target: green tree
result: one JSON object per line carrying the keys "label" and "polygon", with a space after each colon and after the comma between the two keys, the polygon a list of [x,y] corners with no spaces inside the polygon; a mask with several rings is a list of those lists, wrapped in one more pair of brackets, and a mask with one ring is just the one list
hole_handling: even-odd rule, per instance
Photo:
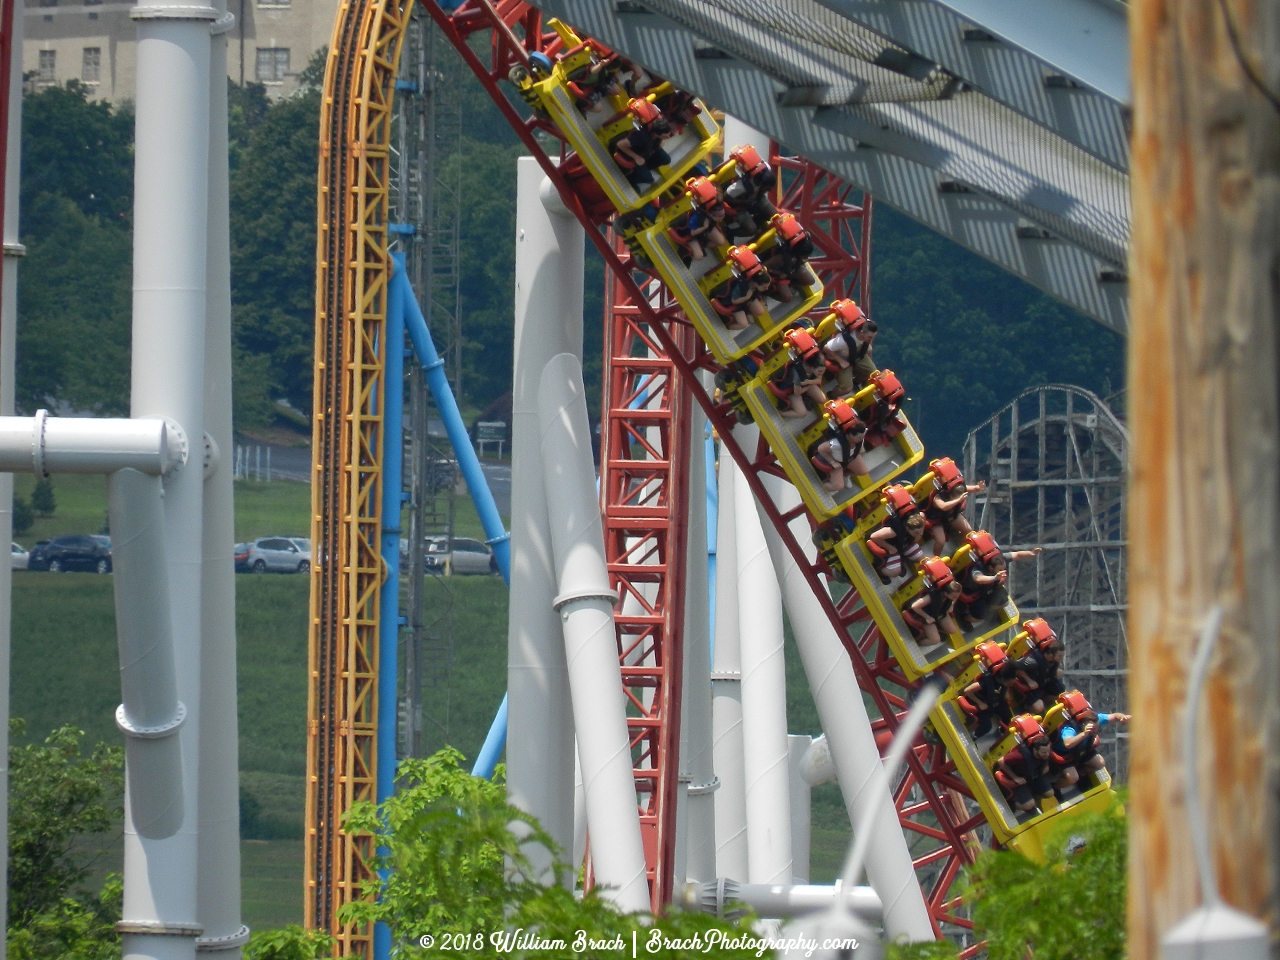
{"label": "green tree", "polygon": [[56,502],[51,477],[43,477],[35,484],[31,496],[31,506],[41,518],[53,516],[56,510]]}
{"label": "green tree", "polygon": [[34,916],[28,924],[19,928],[10,927],[8,934],[8,956],[14,960],[118,960],[121,954],[119,937],[115,930],[115,922],[121,916],[123,900],[123,885],[119,874],[109,874],[100,893],[79,898],[65,897],[53,906]]}
{"label": "green tree", "polygon": [[278,930],[255,931],[245,951],[246,960],[323,960],[330,956],[333,940],[327,933],[317,930],[306,930],[294,924]]}
{"label": "green tree", "polygon": [[1011,852],[993,851],[984,854],[969,872],[966,899],[973,903],[974,924],[987,941],[990,960],[1022,960],[1028,951],[1038,960],[1124,960],[1126,919],[1127,822],[1118,798],[1108,812],[1068,819],[1051,833],[1046,843],[1047,862],[1039,865]]}
{"label": "green tree", "polygon": [[13,512],[12,529],[15,536],[27,532],[34,524],[35,516],[31,506],[27,499],[14,493],[13,500]]}
{"label": "green tree", "polygon": [[122,749],[99,743],[87,757],[82,751],[83,732],[67,725],[54,730],[42,744],[17,745],[25,730],[21,719],[11,719],[8,889],[9,935],[14,957],[78,957],[90,960],[120,952],[112,924],[118,916],[119,886],[111,880],[97,896],[82,888],[97,853],[75,843],[76,839],[117,828],[122,814]]}
{"label": "green tree", "polygon": [[100,218],[103,222],[127,226],[131,219],[133,190],[133,116],[129,108],[119,109],[103,101],[89,102],[90,88],[73,79],[64,87],[51,87],[24,97],[22,119],[23,152],[21,202],[24,235],[44,235],[45,219],[35,202],[41,194],[65,197],[87,216]]}
{"label": "green tree", "polygon": [[[238,377],[240,421],[266,416],[262,399],[283,396],[300,410],[311,410],[316,232],[315,218],[318,141],[319,93],[308,91],[272,105],[258,125],[248,135],[231,182],[233,327],[240,363],[250,356],[267,357],[266,369],[259,365],[250,377]],[[261,386],[255,393],[251,388],[255,382]]]}
{"label": "green tree", "polygon": [[[535,882],[527,850],[537,844],[557,854],[556,846],[531,816],[507,803],[504,783],[469,776],[461,767],[461,754],[448,747],[426,760],[406,760],[399,766],[401,789],[379,809],[368,803],[353,805],[344,828],[378,834],[381,853],[375,866],[391,870],[385,888],[376,882],[364,891],[368,899],[342,907],[341,922],[387,922],[401,956],[457,956],[445,934],[485,935],[505,929],[535,931],[538,936],[572,942],[581,934],[590,941],[619,937],[630,945],[633,933],[647,944],[655,931],[670,938],[690,938],[716,931],[730,937],[752,935],[747,918],[736,925],[705,914],[677,914],[660,918],[620,914],[594,889],[579,899],[559,884],[546,888]],[[717,956],[741,958],[757,956],[754,949],[726,947],[715,951]],[[704,956],[705,951],[676,949],[657,952],[663,957]],[[557,861],[553,869],[562,881],[568,868]],[[420,945],[425,936],[436,938],[429,948]],[[470,946],[471,954],[493,948]],[[509,828],[520,823],[521,838]],[[616,952],[604,949],[598,956],[615,956]]]}

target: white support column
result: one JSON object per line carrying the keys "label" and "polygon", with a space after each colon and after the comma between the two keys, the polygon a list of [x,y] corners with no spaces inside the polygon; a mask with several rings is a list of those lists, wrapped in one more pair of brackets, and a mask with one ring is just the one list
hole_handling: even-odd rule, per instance
{"label": "white support column", "polygon": [[[865,806],[884,788],[877,784],[884,776],[878,749],[850,658],[809,585],[772,524],[765,523],[765,538],[779,574],[788,615],[837,774],[851,824],[860,822]],[[885,932],[891,940],[903,936],[913,941],[934,940],[931,922],[896,811],[887,803],[879,806],[866,866],[869,880],[884,905]],[[774,502],[782,513],[800,502],[794,487],[779,478],[765,478]],[[811,551],[808,523],[802,515],[792,522],[792,533]]]}
{"label": "white support column", "polygon": [[542,462],[551,538],[559,591],[553,603],[561,621],[582,778],[594,876],[622,912],[648,912],[650,901],[626,719],[626,709],[613,613],[616,596],[609,583],[580,359],[570,354],[559,354],[547,364],[542,374],[539,395]]}
{"label": "white support column", "polygon": [[739,634],[737,547],[735,496],[737,466],[729,455],[722,455],[719,462],[717,536],[717,574],[714,660],[712,668],[712,727],[714,772],[721,785],[715,793],[716,874],[745,884],[748,874],[746,812]]}
{"label": "white support column", "polygon": [[737,519],[737,565],[739,573],[739,627],[742,669],[742,720],[748,844],[748,883],[788,884],[792,882],[791,824],[782,607],[777,577],[770,559],[752,495],[744,474],[735,476],[735,512]]}
{"label": "white support column", "polygon": [[533,157],[518,159],[514,350],[510,617],[509,622],[507,777],[510,802],[537,817],[548,834],[566,851],[573,842],[574,730],[560,620],[551,606],[557,591],[541,465],[537,400],[540,377],[551,357],[564,352],[581,357],[584,250],[585,234],[577,219],[549,208],[562,206],[554,195],[547,204],[539,197],[544,175]]}
{"label": "white support column", "polygon": [[[166,417],[180,424],[198,452],[204,432],[203,389],[205,340],[209,153],[210,27],[218,12],[199,0],[168,0],[162,5],[138,4],[131,13],[137,23],[134,247],[133,256],[132,417]],[[203,478],[198,454],[165,482],[164,521],[178,694],[188,713],[180,732],[186,814],[179,831],[164,840],[144,837],[128,808],[125,821],[123,953],[124,959],[192,960],[200,929],[197,919],[197,843],[201,636],[200,632],[203,523]]]}
{"label": "white support column", "polygon": [[709,631],[710,627],[707,558],[705,415],[697,404],[690,401],[693,408],[689,426],[690,461],[687,557],[686,561],[681,743],[681,774],[687,778],[687,793],[683,790],[685,859],[676,879],[713,880],[716,874],[714,774],[712,748],[712,714]]}
{"label": "white support column", "polygon": [[[25,251],[19,242],[19,220],[22,100],[22,65],[24,6],[14,3],[11,22],[0,25],[10,35],[11,48],[8,129],[0,133],[7,138],[4,190],[3,249],[2,281],[0,285],[0,416],[10,416],[14,413],[18,261]],[[0,960],[6,958],[8,830],[8,725],[10,708],[11,564],[0,565]],[[0,472],[0,543],[12,541],[13,474]]]}
{"label": "white support column", "polygon": [[205,429],[209,442],[204,482],[201,613],[202,642],[200,754],[198,920],[204,929],[196,950],[215,959],[238,960],[250,931],[241,922],[238,739],[236,660],[233,471],[231,314],[227,130],[226,31],[232,25],[224,0],[212,0],[220,15],[212,42],[210,77],[210,149],[204,399]]}
{"label": "white support column", "polygon": [[788,772],[790,788],[791,839],[792,843],[793,884],[808,885],[810,872],[811,830],[811,788],[802,771],[803,761],[813,741],[810,735],[791,734],[788,739]]}

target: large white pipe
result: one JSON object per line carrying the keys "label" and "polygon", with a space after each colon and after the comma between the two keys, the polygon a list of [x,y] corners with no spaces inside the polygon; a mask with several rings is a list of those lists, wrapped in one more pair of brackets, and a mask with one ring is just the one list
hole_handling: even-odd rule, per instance
{"label": "large white pipe", "polygon": [[155,841],[174,836],[184,820],[184,791],[181,742],[178,733],[188,714],[178,695],[173,641],[170,618],[162,485],[160,479],[124,469],[107,477],[109,519],[113,535],[112,551],[117,632],[123,702],[116,712],[116,723],[126,739],[126,777],[130,819],[138,834]]}
{"label": "large white pipe", "polygon": [[[507,783],[510,802],[536,817],[562,850],[570,850],[573,839],[574,731],[560,621],[552,607],[557,591],[541,465],[537,399],[540,377],[550,358],[563,352],[581,356],[584,251],[585,233],[575,217],[550,212],[538,195],[544,176],[533,157],[522,157],[517,162],[517,228],[515,280],[510,610],[508,633],[508,690]],[[549,859],[533,848],[528,852],[545,880],[550,883]]]}
{"label": "large white pipe", "polygon": [[685,805],[686,843],[687,852],[682,876],[692,880],[710,880],[716,878],[715,819],[715,782],[712,747],[712,715],[709,632],[710,628],[707,557],[707,521],[705,434],[706,418],[700,407],[694,406],[689,429],[688,545],[686,562],[681,747],[682,774],[688,777]]}
{"label": "large white pipe", "polygon": [[747,817],[749,883],[790,884],[792,880],[790,794],[782,606],[778,583],[746,478],[739,472],[735,478],[735,513],[737,520],[737,565],[739,576],[739,629],[742,669],[742,720]]}
{"label": "large white pipe", "polygon": [[200,729],[198,919],[204,930],[196,945],[199,953],[237,960],[250,931],[241,922],[238,741],[236,662],[233,475],[230,463],[221,461],[233,451],[231,378],[232,374],[227,99],[226,66],[226,31],[233,24],[226,14],[226,0],[213,0],[220,15],[212,42],[210,78],[210,156],[204,397],[205,430],[209,443],[204,481],[201,604],[201,698],[203,713]]}
{"label": "large white pipe", "polygon": [[181,426],[158,419],[52,418],[44,409],[32,417],[0,416],[0,470],[35,473],[38,478],[57,473],[103,474],[130,468],[154,476],[165,474],[186,460],[188,441]]}
{"label": "large white pipe", "polygon": [[[834,764],[851,824],[860,822],[865,808],[884,788],[880,754],[848,654],[809,585],[775,529],[766,522],[765,537],[779,573],[787,611],[819,717]],[[889,803],[878,806],[867,864],[868,879],[884,903],[886,934],[892,939],[904,937],[917,942],[934,939],[932,926],[897,813]],[[779,511],[784,513],[800,502],[794,487],[778,478],[767,477],[765,482]],[[811,551],[808,524],[802,515],[792,522],[792,532],[807,551]]]}
{"label": "large white pipe", "polygon": [[596,489],[590,429],[579,358],[561,353],[548,363],[542,375],[539,396],[542,460],[552,547],[559,588],[554,604],[561,621],[583,784],[594,877],[623,912],[643,912],[651,909],[626,721],[626,710],[613,614],[616,595],[610,586],[604,551],[603,529]]}
{"label": "large white pipe", "polygon": [[[209,156],[210,24],[218,13],[201,0],[167,0],[153,4],[144,0],[131,11],[137,23],[135,125],[135,195],[133,245],[132,417],[169,419],[180,425],[199,451],[204,435],[203,391],[205,338]],[[201,458],[197,456],[165,482],[164,521],[178,694],[189,714],[180,731],[186,816],[174,836],[156,841],[141,834],[128,807],[125,824],[123,958],[192,959],[197,935],[197,819],[200,689],[200,634],[203,519]]]}
{"label": "large white pipe", "polygon": [[[0,286],[0,415],[12,415],[14,411],[18,260],[25,251],[19,242],[19,219],[22,95],[22,65],[24,5],[12,5],[12,19],[0,27],[9,33],[11,48],[8,129],[0,133],[7,138],[4,197],[2,282]],[[0,564],[0,931],[7,930],[8,794],[8,727],[9,717],[11,596],[12,578],[11,564]],[[0,473],[0,543],[12,541],[12,473]],[[5,937],[0,933],[0,960],[6,957]]]}
{"label": "large white pipe", "polygon": [[[721,879],[710,883],[687,883],[679,893],[679,905],[688,910],[699,910],[721,916],[738,904],[752,907],[760,917],[770,919],[789,918],[828,909],[832,906],[841,887],[840,880],[833,885],[818,885],[798,884],[792,885],[742,884],[729,879]],[[882,918],[882,907],[878,896],[871,887],[857,886],[846,892],[845,901],[851,910],[867,921],[877,924]]]}
{"label": "large white pipe", "polygon": [[737,546],[735,496],[737,466],[730,456],[722,454],[719,461],[718,482],[716,614],[712,672],[712,712],[713,768],[721,787],[715,792],[715,833],[717,874],[743,883],[748,877],[744,753],[742,730],[741,667],[739,637]]}
{"label": "large white pipe", "polygon": [[793,882],[797,884],[808,884],[810,877],[811,827],[811,788],[803,774],[804,759],[813,741],[812,736],[792,734],[789,738],[788,771],[790,790],[791,836],[793,868]]}

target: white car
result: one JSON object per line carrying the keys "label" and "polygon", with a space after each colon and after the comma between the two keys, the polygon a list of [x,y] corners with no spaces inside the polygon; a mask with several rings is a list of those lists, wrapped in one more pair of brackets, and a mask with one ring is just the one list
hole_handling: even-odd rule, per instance
{"label": "white car", "polygon": [[19,544],[14,541],[11,545],[11,565],[13,570],[26,570],[28,567],[29,553]]}
{"label": "white car", "polygon": [[[309,573],[311,556],[309,541],[301,538],[273,537],[264,537],[256,540],[249,544],[249,551],[244,563],[245,567],[253,573],[262,574],[269,572],[298,573]],[[298,545],[305,544],[305,549]]]}
{"label": "white car", "polygon": [[449,537],[428,538],[424,563],[428,572],[437,573],[448,572],[455,575],[470,574],[492,574],[499,570],[491,549],[485,543],[469,538],[453,537],[451,547]]}

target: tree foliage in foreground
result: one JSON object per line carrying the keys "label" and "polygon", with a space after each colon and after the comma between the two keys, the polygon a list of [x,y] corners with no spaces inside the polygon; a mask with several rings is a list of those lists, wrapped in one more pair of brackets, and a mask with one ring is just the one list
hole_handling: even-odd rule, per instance
{"label": "tree foliage in foreground", "polygon": [[[121,955],[114,923],[120,917],[122,890],[119,876],[110,875],[101,891],[94,893],[83,887],[98,852],[87,846],[84,837],[118,830],[122,814],[122,749],[99,743],[87,757],[81,752],[82,731],[66,725],[53,731],[43,743],[9,747],[10,778],[8,888],[8,950],[12,960],[104,960]],[[11,740],[20,740],[24,729],[22,720],[14,718],[10,723]]]}
{"label": "tree foliage in foreground", "polygon": [[[368,899],[343,907],[342,922],[387,922],[401,957],[457,957],[446,938],[449,934],[484,934],[484,941],[473,941],[468,955],[496,952],[488,937],[493,932],[522,930],[543,939],[584,940],[589,945],[577,957],[617,957],[617,949],[591,950],[589,941],[630,943],[634,931],[644,946],[658,929],[660,935],[677,941],[719,930],[729,937],[754,936],[746,920],[736,924],[704,914],[677,913],[658,919],[620,914],[594,889],[579,900],[561,885],[543,887],[535,881],[528,850],[536,844],[558,854],[553,841],[530,815],[508,804],[501,776],[492,781],[470,776],[461,767],[462,754],[448,747],[426,760],[406,760],[400,765],[401,790],[379,808],[367,803],[355,805],[345,821],[347,830],[376,833],[383,852],[376,865],[392,871],[379,899],[377,883],[365,891]],[[716,948],[716,957],[755,957],[755,949]],[[658,952],[663,957],[706,956],[704,950],[675,948]],[[557,861],[553,869],[562,881],[568,868]],[[517,948],[503,955],[540,955]],[[435,938],[431,947],[420,946],[423,936]]]}
{"label": "tree foliage in foreground", "polygon": [[[1010,851],[986,851],[967,872],[964,897],[971,904],[976,936],[987,941],[988,960],[1123,960],[1126,955],[1126,888],[1128,828],[1120,798],[1104,813],[1082,815],[1060,824],[1047,838],[1048,861],[1040,865]],[[890,946],[888,960],[950,960],[957,955],[954,946],[942,943]]]}

